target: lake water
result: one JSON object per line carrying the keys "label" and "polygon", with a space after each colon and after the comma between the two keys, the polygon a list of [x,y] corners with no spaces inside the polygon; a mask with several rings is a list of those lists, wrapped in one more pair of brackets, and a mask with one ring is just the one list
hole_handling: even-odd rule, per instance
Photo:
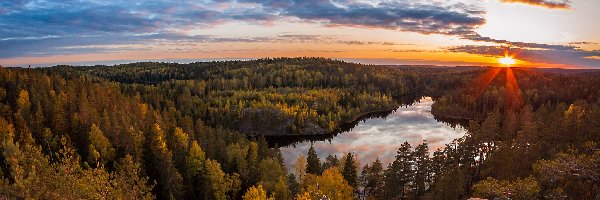
{"label": "lake water", "polygon": [[384,168],[395,159],[397,149],[407,140],[413,148],[427,140],[431,152],[439,148],[443,147],[454,139],[462,137],[466,131],[460,126],[453,127],[446,123],[437,121],[431,113],[431,108],[433,101],[431,97],[424,97],[411,105],[403,106],[384,117],[367,119],[358,123],[354,128],[348,131],[340,133],[329,139],[323,141],[315,140],[309,140],[296,143],[281,147],[281,151],[283,155],[288,169],[293,169],[296,160],[300,154],[306,156],[312,142],[322,162],[329,154],[336,155],[340,158],[349,152],[353,152],[358,158],[361,165],[373,162],[377,157],[383,162]]}

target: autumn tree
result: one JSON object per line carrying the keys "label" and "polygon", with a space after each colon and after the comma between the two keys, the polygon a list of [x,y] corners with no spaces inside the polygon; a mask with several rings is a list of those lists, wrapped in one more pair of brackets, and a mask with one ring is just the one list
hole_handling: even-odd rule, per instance
{"label": "autumn tree", "polygon": [[92,124],[90,128],[89,137],[89,146],[88,151],[90,155],[89,158],[90,163],[94,163],[97,167],[101,164],[105,164],[108,162],[112,161],[115,155],[115,151],[110,142],[104,135],[104,134],[96,124]]}
{"label": "autumn tree", "polygon": [[173,197],[178,198],[183,198],[183,180],[181,174],[177,170],[174,165],[171,151],[167,147],[165,139],[165,135],[163,131],[159,125],[155,124],[152,128],[151,137],[151,144],[150,151],[152,156],[151,165],[153,174],[157,177],[158,182],[157,186],[162,196],[158,196],[161,198]]}
{"label": "autumn tree", "polygon": [[343,176],[340,171],[336,168],[330,168],[332,169],[325,170],[322,175],[318,176],[313,174],[309,175],[303,185],[303,191],[299,193],[307,192],[311,195],[312,199],[318,199],[324,197],[331,199],[350,199],[354,198],[353,188],[346,182]]}
{"label": "autumn tree", "polygon": [[267,197],[267,193],[262,187],[262,185],[257,185],[259,186],[254,186],[249,188],[246,192],[242,198],[244,200],[274,200],[274,198],[272,197]]}
{"label": "autumn tree", "polygon": [[205,163],[205,167],[206,173],[204,176],[208,183],[207,188],[208,193],[204,198],[220,200],[231,199],[235,198],[235,194],[239,191],[241,183],[237,174],[229,175],[222,171],[221,166],[218,162],[208,159]]}

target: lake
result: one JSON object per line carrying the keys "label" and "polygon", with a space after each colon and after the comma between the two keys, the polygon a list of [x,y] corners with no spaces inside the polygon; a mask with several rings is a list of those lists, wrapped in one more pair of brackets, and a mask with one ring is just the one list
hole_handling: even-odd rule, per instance
{"label": "lake", "polygon": [[292,169],[298,156],[302,154],[306,157],[311,144],[313,144],[322,162],[329,154],[333,155],[337,155],[339,159],[349,152],[353,152],[357,157],[361,165],[373,162],[377,157],[383,162],[384,168],[395,159],[397,149],[407,140],[413,148],[427,140],[431,152],[443,147],[454,139],[462,137],[466,131],[459,125],[454,128],[449,124],[436,120],[431,113],[431,107],[434,102],[431,97],[424,97],[410,105],[402,106],[387,115],[373,118],[369,118],[359,122],[355,127],[350,130],[337,134],[331,138],[323,139],[309,139],[284,146],[280,148],[288,169]]}

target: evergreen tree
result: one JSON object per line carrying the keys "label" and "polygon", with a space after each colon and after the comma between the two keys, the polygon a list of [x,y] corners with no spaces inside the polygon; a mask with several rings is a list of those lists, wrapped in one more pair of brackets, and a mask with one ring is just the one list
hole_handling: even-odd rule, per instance
{"label": "evergreen tree", "polygon": [[413,178],[413,166],[414,160],[411,149],[411,145],[407,142],[405,142],[400,147],[397,152],[396,158],[393,162],[388,168],[385,172],[385,199],[409,199],[411,191],[411,186]]}
{"label": "evergreen tree", "polygon": [[426,141],[416,147],[413,153],[414,165],[414,176],[413,193],[415,199],[420,199],[425,193],[427,191],[431,181],[430,178],[431,172],[431,168],[430,166],[431,160],[429,156],[429,152],[428,145]]}
{"label": "evergreen tree", "polygon": [[364,188],[365,186],[365,191],[366,195],[372,199],[382,199],[384,191],[384,174],[383,167],[381,162],[378,158],[371,164],[371,166],[367,165],[363,168],[362,177],[365,182]]}
{"label": "evergreen tree", "polygon": [[356,190],[358,185],[357,170],[357,168],[355,164],[354,156],[353,154],[349,152],[346,157],[342,174],[344,178],[352,188]]}
{"label": "evergreen tree", "polygon": [[300,185],[297,180],[295,175],[293,173],[289,173],[291,174],[288,174],[287,179],[286,177],[288,187],[290,192],[291,197],[293,197],[297,195],[298,194]]}
{"label": "evergreen tree", "polygon": [[306,168],[306,172],[310,174],[314,174],[318,175],[321,174],[321,164],[317,154],[312,144],[308,152],[307,163]]}
{"label": "evergreen tree", "polygon": [[339,167],[339,162],[340,162],[336,155],[331,155],[331,154],[327,156],[322,168],[324,170],[335,167]]}

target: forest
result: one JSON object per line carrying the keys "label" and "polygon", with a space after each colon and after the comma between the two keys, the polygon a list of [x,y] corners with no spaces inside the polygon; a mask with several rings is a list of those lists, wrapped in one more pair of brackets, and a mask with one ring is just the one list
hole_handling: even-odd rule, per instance
{"label": "forest", "polygon": [[[600,199],[600,72],[569,73],[551,72],[527,68],[383,66],[359,64],[321,58],[267,58],[247,61],[218,61],[183,64],[147,62],[105,66],[57,66],[45,68],[0,68],[0,198],[19,199],[289,199],[382,199],[466,199],[472,197],[490,199]],[[354,159],[359,152],[349,153],[340,158],[332,155],[323,159],[317,156],[318,149],[313,148],[297,159],[293,169],[287,169],[277,144],[269,145],[268,136],[305,136],[330,134],[367,113],[386,111],[398,107],[406,95],[431,96],[435,99],[431,112],[441,119],[461,119],[467,134],[440,149],[429,149],[427,142],[417,146],[407,143],[397,144],[396,159],[385,167],[379,160],[362,165]]]}

